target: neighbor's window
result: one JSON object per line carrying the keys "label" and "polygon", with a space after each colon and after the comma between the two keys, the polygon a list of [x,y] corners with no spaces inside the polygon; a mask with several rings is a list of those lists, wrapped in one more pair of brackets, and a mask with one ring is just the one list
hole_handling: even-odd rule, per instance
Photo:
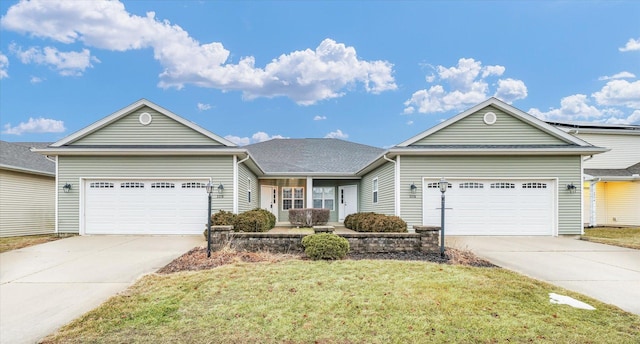
{"label": "neighbor's window", "polygon": [[378,178],[374,178],[376,179],[373,179],[373,183],[372,187],[373,193],[373,204],[378,203]]}
{"label": "neighbor's window", "polygon": [[304,207],[304,188],[300,187],[282,187],[283,210],[296,209],[300,209]]}
{"label": "neighbor's window", "polygon": [[251,203],[251,180],[252,179],[248,178],[247,196],[247,202],[250,203]]}
{"label": "neighbor's window", "polygon": [[321,208],[328,209],[332,211],[334,210],[335,188],[331,187],[313,187],[313,208]]}

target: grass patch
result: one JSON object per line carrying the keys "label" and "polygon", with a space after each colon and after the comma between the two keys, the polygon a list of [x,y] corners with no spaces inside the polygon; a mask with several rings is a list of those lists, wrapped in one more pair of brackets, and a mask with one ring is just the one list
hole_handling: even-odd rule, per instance
{"label": "grass patch", "polygon": [[[241,262],[204,271],[145,276],[124,293],[113,298],[45,339],[44,343],[138,343],[142,342],[185,343],[414,343],[420,342],[459,343],[527,342],[546,343],[634,343],[640,336],[640,317],[574,293],[501,269],[477,268],[410,261],[366,260],[319,261],[288,260],[280,262],[248,263]],[[569,295],[593,305],[598,310],[588,311],[549,303],[548,292]]]}
{"label": "grass patch", "polygon": [[40,244],[61,239],[65,238],[67,236],[60,236],[53,234],[49,234],[45,235],[38,235],[24,236],[10,237],[0,238],[0,253]]}
{"label": "grass patch", "polygon": [[580,237],[583,240],[606,244],[635,249],[640,249],[640,227],[614,228],[616,227],[595,227],[595,228],[584,229],[584,235]]}

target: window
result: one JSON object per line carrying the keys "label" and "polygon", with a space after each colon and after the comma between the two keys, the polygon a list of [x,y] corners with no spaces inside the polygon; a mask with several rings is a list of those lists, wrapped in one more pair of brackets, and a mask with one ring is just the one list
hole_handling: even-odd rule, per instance
{"label": "window", "polygon": [[374,204],[378,203],[378,178],[374,178],[376,179],[373,179],[373,183],[372,187],[373,193],[372,197],[373,201]]}
{"label": "window", "polygon": [[126,183],[121,183],[120,187],[123,188],[144,188],[144,183],[138,182],[124,182]]}
{"label": "window", "polygon": [[328,209],[332,211],[334,210],[335,188],[331,187],[313,187],[313,208],[321,208]]}
{"label": "window", "polygon": [[151,183],[151,188],[175,188],[175,184],[174,183],[162,182]]}
{"label": "window", "polygon": [[300,209],[304,208],[304,188],[300,187],[282,187],[283,210],[296,209]]}
{"label": "window", "polygon": [[528,182],[530,183],[523,183],[522,186],[523,189],[545,189],[547,188],[547,184],[546,183]]}
{"label": "window", "polygon": [[459,184],[459,188],[464,189],[480,189],[484,188],[484,185],[482,183],[472,182],[464,182],[466,183],[461,183]]}
{"label": "window", "polygon": [[251,180],[252,179],[248,178],[247,195],[247,202],[250,203],[251,203]]}
{"label": "window", "polygon": [[90,184],[90,188],[113,188],[114,186],[114,184],[109,182],[93,182],[91,183]]}
{"label": "window", "polygon": [[492,189],[513,189],[515,188],[515,184],[513,183],[502,182],[498,182],[496,183],[492,183],[491,186]]}
{"label": "window", "polygon": [[[439,182],[433,182],[431,183],[427,183],[427,185],[426,187],[430,189],[440,189]],[[452,184],[451,183],[447,183],[447,187],[450,188],[452,188]]]}
{"label": "window", "polygon": [[184,188],[205,188],[206,186],[206,184],[205,183],[193,182],[189,182],[187,183],[182,183],[181,187]]}

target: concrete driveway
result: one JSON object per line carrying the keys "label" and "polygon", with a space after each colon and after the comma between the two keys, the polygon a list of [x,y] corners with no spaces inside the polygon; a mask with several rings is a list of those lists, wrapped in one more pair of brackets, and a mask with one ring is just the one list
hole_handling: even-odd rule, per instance
{"label": "concrete driveway", "polygon": [[154,272],[185,252],[205,242],[202,236],[84,236],[69,238],[0,254],[0,343],[34,343],[56,330],[60,327],[99,305],[115,294],[124,290],[143,274]]}
{"label": "concrete driveway", "polygon": [[635,250],[588,242],[566,237],[483,237],[454,236],[447,238],[447,246],[462,249],[466,248],[497,265],[523,274],[591,297],[633,313],[640,314],[640,250]]}

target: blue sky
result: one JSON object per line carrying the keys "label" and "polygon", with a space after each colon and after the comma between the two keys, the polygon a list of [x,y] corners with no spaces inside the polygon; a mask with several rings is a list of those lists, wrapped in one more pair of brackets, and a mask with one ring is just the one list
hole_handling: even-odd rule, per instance
{"label": "blue sky", "polygon": [[0,138],[7,141],[56,141],[142,98],[147,99],[241,145],[278,137],[334,137],[381,147],[393,146],[494,95],[522,110],[545,120],[640,124],[640,1],[619,1],[269,1],[0,1]]}

